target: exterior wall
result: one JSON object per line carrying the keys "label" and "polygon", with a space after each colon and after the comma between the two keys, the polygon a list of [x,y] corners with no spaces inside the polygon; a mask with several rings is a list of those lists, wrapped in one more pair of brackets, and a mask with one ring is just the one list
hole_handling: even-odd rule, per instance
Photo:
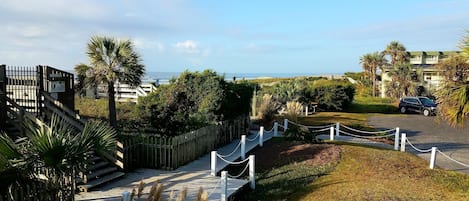
{"label": "exterior wall", "polygon": [[[137,102],[138,98],[138,97],[145,96],[149,93],[157,89],[157,87],[152,83],[144,83],[139,86],[135,87],[133,87],[127,84],[117,83],[113,86],[115,87],[115,95],[116,101],[123,102]],[[108,97],[107,92],[107,86],[105,85],[99,85],[96,94],[97,92],[96,97],[95,97],[94,90],[92,89],[88,89],[87,92],[87,96],[92,94],[94,98],[95,98],[104,97]]]}
{"label": "exterior wall", "polygon": [[[409,62],[414,65],[415,69],[422,67],[423,69],[423,78],[424,82],[425,82],[423,86],[428,90],[432,91],[437,89],[440,85],[444,78],[439,69],[435,68],[435,65],[445,59],[448,55],[453,53],[457,53],[456,51],[444,52],[432,52],[417,51],[413,52],[408,52],[409,58],[410,56]],[[388,73],[390,69],[385,69],[381,75],[382,79],[381,86],[381,97],[386,97],[385,93],[386,89],[385,82],[392,80]]]}

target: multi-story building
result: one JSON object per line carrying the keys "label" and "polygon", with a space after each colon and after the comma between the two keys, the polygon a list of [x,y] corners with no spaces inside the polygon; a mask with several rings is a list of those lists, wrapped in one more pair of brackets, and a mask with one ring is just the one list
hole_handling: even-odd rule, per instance
{"label": "multi-story building", "polygon": [[[437,64],[452,54],[457,54],[457,51],[412,51],[408,52],[409,60],[410,64],[412,64],[414,69],[416,70],[420,68],[422,71],[422,76],[424,83],[423,87],[428,91],[432,91],[439,87],[444,77],[440,69],[436,67]],[[382,82],[381,83],[381,97],[386,97],[386,86],[385,82],[391,81],[391,77],[389,76],[389,72],[393,69],[392,65],[384,68],[384,70],[381,75]]]}

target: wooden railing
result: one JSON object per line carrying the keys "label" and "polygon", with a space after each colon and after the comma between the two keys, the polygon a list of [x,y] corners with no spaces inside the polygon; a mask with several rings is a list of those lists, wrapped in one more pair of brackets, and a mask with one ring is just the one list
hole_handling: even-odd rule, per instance
{"label": "wooden railing", "polygon": [[248,125],[248,117],[242,117],[235,120],[225,121],[218,125],[212,125],[174,137],[168,137],[155,134],[144,134],[136,132],[127,134],[122,136],[123,148],[123,158],[125,170],[128,171],[135,168],[155,168],[171,170],[175,169],[187,163],[192,161],[216,148],[228,143],[235,139],[239,139],[243,135],[247,133]]}
{"label": "wooden railing", "polygon": [[67,107],[63,105],[63,104],[52,97],[46,92],[42,92],[42,96],[44,97],[44,104],[45,108],[51,112],[56,114],[62,118],[68,123],[69,123],[77,129],[81,131],[83,130],[85,122],[86,121],[81,118],[82,117]]}
{"label": "wooden railing", "polygon": [[4,96],[0,98],[3,98],[6,103],[7,107],[7,114],[10,116],[14,116],[14,119],[18,120],[18,122],[13,124],[17,129],[21,131],[21,135],[24,135],[24,127],[20,124],[26,120],[32,121],[31,122],[38,127],[48,127],[44,122],[39,119],[34,115],[25,110],[24,108],[8,97]]}

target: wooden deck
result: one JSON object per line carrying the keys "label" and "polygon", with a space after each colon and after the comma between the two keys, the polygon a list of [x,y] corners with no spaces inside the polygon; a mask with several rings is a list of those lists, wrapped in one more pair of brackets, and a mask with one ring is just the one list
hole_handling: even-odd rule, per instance
{"label": "wooden deck", "polygon": [[[103,185],[87,193],[80,193],[75,196],[76,200],[99,200],[116,201],[120,200],[122,193],[126,191],[131,192],[134,187],[138,186],[141,179],[147,184],[144,190],[145,196],[147,196],[153,183],[157,181],[165,185],[163,195],[166,199],[173,190],[177,193],[185,187],[188,188],[187,200],[195,200],[197,195],[198,189],[201,187],[209,193],[209,200],[220,200],[221,195],[220,186],[220,176],[210,176],[210,153],[198,159],[173,171],[169,171],[149,169],[138,169],[133,172],[126,174],[123,178],[111,183]],[[228,197],[244,186],[248,184],[249,180],[233,179],[228,179]],[[218,149],[217,152],[223,155],[231,153],[238,144],[240,140],[238,139],[225,146]],[[252,141],[246,140],[246,152],[255,148],[258,145],[259,139]],[[224,159],[232,161],[240,158],[241,149],[239,149],[231,156]],[[229,164],[219,159],[217,162],[217,170],[219,171],[225,168]],[[271,139],[274,132],[268,134],[264,134],[264,141]],[[257,132],[251,132],[246,138],[251,139],[256,136]]]}

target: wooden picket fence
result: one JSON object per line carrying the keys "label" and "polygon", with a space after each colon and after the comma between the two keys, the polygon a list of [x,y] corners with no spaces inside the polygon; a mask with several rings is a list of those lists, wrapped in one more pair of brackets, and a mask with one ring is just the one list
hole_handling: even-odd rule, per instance
{"label": "wooden picket fence", "polygon": [[173,170],[206,154],[218,147],[226,144],[235,139],[238,139],[247,132],[249,123],[249,117],[239,117],[239,118],[222,122],[218,125],[212,125],[174,137],[167,137],[154,134],[148,134],[134,133],[124,135],[121,141],[123,145],[123,153],[124,169],[127,171],[137,168],[151,168]]}

